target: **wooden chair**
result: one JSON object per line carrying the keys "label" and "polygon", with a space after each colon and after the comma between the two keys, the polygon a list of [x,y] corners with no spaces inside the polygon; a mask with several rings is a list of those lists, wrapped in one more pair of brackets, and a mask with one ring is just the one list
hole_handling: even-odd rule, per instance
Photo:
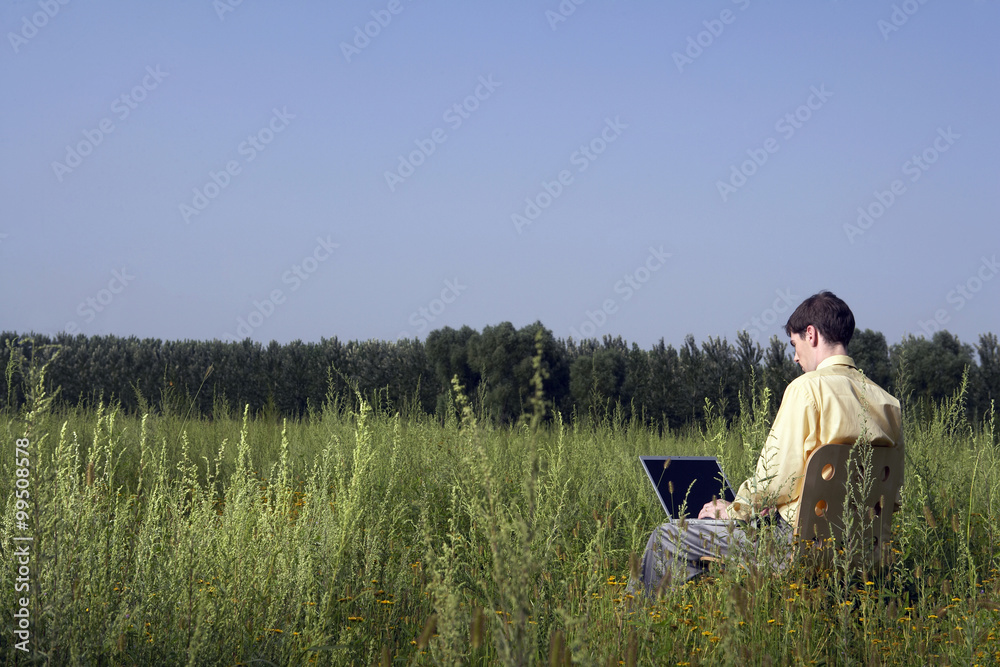
{"label": "wooden chair", "polygon": [[[796,528],[799,555],[817,554],[827,565],[832,559],[829,538],[833,538],[838,550],[846,545],[844,531],[847,501],[847,483],[851,477],[857,487],[864,472],[861,464],[863,457],[860,451],[855,455],[855,464],[848,470],[849,458],[853,447],[848,445],[825,444],[814,450],[807,461]],[[870,566],[883,560],[890,540],[892,516],[903,480],[904,454],[902,447],[876,447],[871,447],[871,486],[867,496],[853,506],[854,536],[858,538],[852,565]]]}

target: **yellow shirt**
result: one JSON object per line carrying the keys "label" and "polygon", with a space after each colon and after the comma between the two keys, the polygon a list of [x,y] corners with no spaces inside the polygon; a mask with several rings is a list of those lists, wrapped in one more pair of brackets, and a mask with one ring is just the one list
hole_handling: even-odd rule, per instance
{"label": "yellow shirt", "polygon": [[747,519],[765,506],[776,507],[786,522],[795,525],[806,461],[810,453],[821,444],[855,444],[862,431],[862,424],[866,425],[871,444],[875,446],[903,446],[900,404],[898,400],[873,383],[857,370],[850,356],[836,355],[824,359],[816,369],[793,380],[787,387],[756,467],[755,475],[741,485],[729,510],[730,518]]}

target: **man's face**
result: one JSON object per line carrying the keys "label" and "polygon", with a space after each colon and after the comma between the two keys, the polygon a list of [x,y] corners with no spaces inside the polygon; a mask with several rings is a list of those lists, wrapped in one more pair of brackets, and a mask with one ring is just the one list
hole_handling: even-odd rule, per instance
{"label": "man's face", "polygon": [[809,372],[815,370],[817,365],[815,361],[816,353],[816,347],[810,343],[815,339],[815,333],[811,331],[811,324],[804,333],[800,334],[793,333],[790,338],[790,343],[795,350],[794,357],[794,361],[799,364],[803,372]]}

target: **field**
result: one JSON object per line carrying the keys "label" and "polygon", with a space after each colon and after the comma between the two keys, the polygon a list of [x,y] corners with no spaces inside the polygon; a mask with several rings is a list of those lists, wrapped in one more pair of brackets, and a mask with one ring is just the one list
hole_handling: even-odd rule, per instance
{"label": "field", "polygon": [[[0,415],[5,452],[0,463],[0,496],[4,505],[0,648],[4,664],[212,665],[691,664],[995,664],[1000,661],[1000,463],[994,419],[969,425],[960,394],[920,421],[906,418],[907,473],[891,558],[879,571],[817,570],[800,563],[778,574],[765,568],[722,568],[653,602],[626,593],[630,566],[663,514],[636,460],[639,454],[717,454],[735,485],[749,474],[767,431],[767,392],[744,402],[741,418],[731,424],[711,415],[699,429],[667,434],[614,415],[570,421],[546,413],[540,393],[534,414],[515,427],[496,427],[474,412],[459,391],[454,412],[444,423],[356,401],[350,408],[332,401],[296,422],[221,410],[211,419],[192,419],[179,409],[129,417],[113,407],[55,411],[37,384],[24,412]],[[28,592],[14,592],[19,566],[12,547],[17,536],[31,536]],[[29,596],[30,632],[26,653],[17,649],[15,609]],[[15,443],[27,439],[28,477],[18,477]],[[16,503],[15,488],[28,488],[28,507]]]}

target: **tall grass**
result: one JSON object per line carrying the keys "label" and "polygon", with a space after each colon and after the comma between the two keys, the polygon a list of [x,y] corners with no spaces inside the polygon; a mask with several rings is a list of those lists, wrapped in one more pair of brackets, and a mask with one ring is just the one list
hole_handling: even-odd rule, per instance
{"label": "tall grass", "polygon": [[[297,422],[235,413],[210,420],[186,418],[184,409],[130,418],[111,405],[88,411],[53,411],[40,372],[28,375],[31,402],[22,413],[0,415],[5,453],[23,436],[31,440],[31,651],[15,650],[12,617],[5,612],[0,639],[4,664],[386,664],[988,664],[1000,661],[1000,459],[994,413],[979,425],[965,422],[961,391],[924,422],[906,422],[907,474],[890,561],[878,571],[817,571],[799,563],[779,573],[761,564],[723,569],[655,600],[634,599],[625,592],[631,566],[663,513],[637,462],[640,454],[719,454],[734,484],[749,475],[766,434],[770,395],[745,396],[740,421],[727,424],[710,408],[702,430],[665,434],[634,419],[626,424],[612,412],[567,423],[548,409],[541,390],[542,370],[537,367],[534,411],[521,425],[499,428],[477,415],[459,385],[445,421],[380,412],[363,401],[352,411],[331,402]],[[0,497],[3,503],[0,609],[15,609],[14,560],[9,549],[14,535],[13,455],[0,456]]]}

